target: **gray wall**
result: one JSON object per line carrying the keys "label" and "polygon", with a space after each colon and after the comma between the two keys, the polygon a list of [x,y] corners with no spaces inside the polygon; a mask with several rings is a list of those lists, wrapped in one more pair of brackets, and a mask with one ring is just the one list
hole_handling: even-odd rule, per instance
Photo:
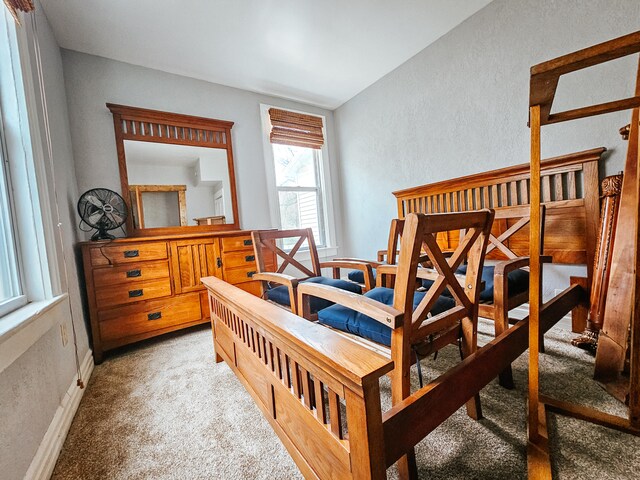
{"label": "gray wall", "polygon": [[[528,100],[529,69],[531,65],[640,29],[640,3],[636,0],[562,0],[496,0],[449,33],[334,111],[339,148],[344,247],[343,254],[374,258],[375,251],[384,246],[390,221],[396,214],[395,200],[390,191],[525,162],[529,160]],[[626,145],[619,137],[618,128],[629,122],[629,113],[620,113],[545,128],[543,132],[543,155],[550,156],[602,146],[611,150],[601,173],[612,174],[622,169]],[[632,96],[635,56],[571,75],[561,80],[554,110]],[[548,294],[568,283],[567,273],[582,270],[574,268],[549,270]]]}
{"label": "gray wall", "polygon": [[[104,104],[108,102],[226,120],[235,122],[232,131],[241,227],[250,229],[275,227],[270,221],[262,141],[262,129],[260,115],[260,103],[326,115],[330,161],[334,162],[337,156],[333,140],[333,112],[290,101],[258,94],[72,51],[62,50],[70,119],[78,185],[80,192],[95,187],[104,187],[120,191],[119,175],[111,114]],[[334,203],[339,204],[335,164],[332,164]],[[335,220],[339,228],[340,216]],[[338,230],[336,239],[341,238]]]}
{"label": "gray wall", "polygon": [[[4,479],[19,479],[23,478],[55,414],[75,376],[74,350],[72,341],[62,346],[59,324],[65,323],[71,340],[71,332],[69,303],[65,300],[34,321],[53,326],[21,356],[0,373],[0,466],[0,476]],[[56,294],[68,291],[78,336],[78,352],[82,360],[88,350],[88,339],[83,319],[73,246],[77,242],[75,225],[76,215],[74,210],[77,197],[76,183],[69,131],[61,56],[59,48],[41,8],[37,5],[37,17],[38,35],[42,55],[45,89],[51,125],[53,160],[53,170],[47,165],[47,179],[52,209],[44,215],[52,214],[54,225],[57,221],[54,192],[58,193],[63,242],[69,279],[68,288],[63,272],[63,256],[59,240],[54,250],[57,254],[62,286],[56,288]],[[35,58],[32,42],[33,34],[30,21],[24,21],[30,46],[29,57],[25,61],[31,65],[33,85],[38,85]],[[39,111],[38,117],[41,133],[44,134],[43,116]],[[46,153],[45,140],[43,136],[32,141],[42,143]],[[54,191],[52,182],[54,173],[56,182]]]}

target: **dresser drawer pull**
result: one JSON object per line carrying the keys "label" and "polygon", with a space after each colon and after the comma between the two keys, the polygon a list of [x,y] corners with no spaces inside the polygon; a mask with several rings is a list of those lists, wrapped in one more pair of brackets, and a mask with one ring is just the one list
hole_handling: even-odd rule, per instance
{"label": "dresser drawer pull", "polygon": [[221,258],[219,257],[217,257],[216,262],[216,264],[218,268],[222,267],[223,264]]}
{"label": "dresser drawer pull", "polygon": [[254,277],[252,276],[258,272],[254,271],[250,271],[248,272],[247,273],[247,277],[252,278],[250,277]]}
{"label": "dresser drawer pull", "polygon": [[243,241],[244,246],[249,246],[253,245],[252,241],[251,239],[247,239]]}
{"label": "dresser drawer pull", "polygon": [[248,262],[255,261],[255,255],[249,255],[245,257],[245,261]]}
{"label": "dresser drawer pull", "polygon": [[139,250],[125,250],[124,253],[124,257],[127,258],[131,258],[138,257],[139,255]]}
{"label": "dresser drawer pull", "polygon": [[137,290],[132,290],[128,292],[130,298],[137,297],[141,297],[143,294],[143,289],[135,289]]}
{"label": "dresser drawer pull", "polygon": [[148,315],[148,319],[149,321],[153,320],[157,320],[162,318],[162,313],[160,312],[156,312],[152,313],[149,313]]}
{"label": "dresser drawer pull", "polygon": [[133,269],[135,270],[130,270],[126,272],[126,275],[128,278],[139,277],[141,276],[141,270],[139,269]]}

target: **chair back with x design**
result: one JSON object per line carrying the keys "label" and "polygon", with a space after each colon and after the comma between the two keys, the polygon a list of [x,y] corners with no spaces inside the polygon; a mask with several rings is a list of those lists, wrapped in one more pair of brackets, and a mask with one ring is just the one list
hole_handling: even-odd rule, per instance
{"label": "chair back with x design", "polygon": [[[286,273],[287,268],[291,267],[298,271],[305,278],[316,277],[321,275],[321,269],[318,255],[312,230],[308,229],[280,230],[253,232],[253,237],[257,253],[263,249],[271,251],[276,255],[276,269],[275,273]],[[305,265],[295,258],[296,255],[303,247],[307,247],[310,257],[310,268]],[[263,257],[259,252],[256,258],[257,269],[259,273],[265,272],[265,265]],[[285,239],[289,243],[293,242],[293,246],[288,252],[284,250],[282,243]]]}
{"label": "chair back with x design", "polygon": [[[462,338],[463,354],[468,355],[476,351],[478,299],[481,282],[481,274],[495,211],[486,209],[472,212],[436,214],[411,214],[406,216],[395,281],[393,308],[403,312],[413,312],[413,315],[404,315],[402,327],[393,329],[391,340],[392,356],[395,364],[392,396],[394,401],[399,401],[409,394],[409,380],[408,373],[411,360],[411,347],[434,336],[441,337],[449,344],[453,338]],[[437,242],[438,232],[464,229],[465,234],[451,255],[445,256]],[[428,318],[430,312],[446,287],[456,302],[449,309]],[[414,300],[416,276],[433,279],[433,283],[414,310]],[[454,273],[465,259],[467,263],[467,272],[463,281]],[[428,270],[418,266],[428,260],[433,267]]]}
{"label": "chair back with x design", "polygon": [[[495,222],[493,230],[496,234],[492,233],[489,238],[490,243],[487,248],[487,257],[496,250],[509,259],[515,259],[523,256],[514,251],[515,247],[512,242],[517,241],[516,235],[526,239],[523,241],[528,243],[528,232],[518,233],[530,225],[530,211],[528,206],[522,207],[506,207],[495,210]],[[543,251],[545,216],[546,210],[544,204],[541,207],[541,235],[540,239],[541,251]]]}

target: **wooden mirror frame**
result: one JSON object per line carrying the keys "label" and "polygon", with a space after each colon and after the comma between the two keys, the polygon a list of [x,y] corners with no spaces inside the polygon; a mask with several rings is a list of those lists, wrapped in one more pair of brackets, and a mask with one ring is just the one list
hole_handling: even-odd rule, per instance
{"label": "wooden mirror frame", "polygon": [[113,115],[115,136],[121,184],[122,195],[130,213],[132,212],[124,140],[130,140],[225,149],[227,153],[227,163],[230,183],[233,217],[233,223],[213,225],[181,226],[137,229],[134,224],[133,214],[128,215],[126,223],[128,236],[148,236],[186,233],[185,229],[195,232],[238,230],[240,227],[231,135],[232,122],[180,114],[107,103],[106,105]]}

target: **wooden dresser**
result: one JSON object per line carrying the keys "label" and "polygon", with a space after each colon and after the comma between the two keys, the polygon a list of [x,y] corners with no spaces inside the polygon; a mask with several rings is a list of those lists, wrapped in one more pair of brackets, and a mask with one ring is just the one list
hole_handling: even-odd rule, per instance
{"label": "wooden dresser", "polygon": [[80,244],[82,253],[93,343],[93,354],[96,363],[101,363],[104,352],[123,345],[209,321],[209,310],[205,288],[200,282],[200,277],[211,276],[218,277],[255,295],[261,295],[262,283],[251,279],[256,270],[253,247],[249,230],[223,232],[123,238],[110,241],[86,242]]}

